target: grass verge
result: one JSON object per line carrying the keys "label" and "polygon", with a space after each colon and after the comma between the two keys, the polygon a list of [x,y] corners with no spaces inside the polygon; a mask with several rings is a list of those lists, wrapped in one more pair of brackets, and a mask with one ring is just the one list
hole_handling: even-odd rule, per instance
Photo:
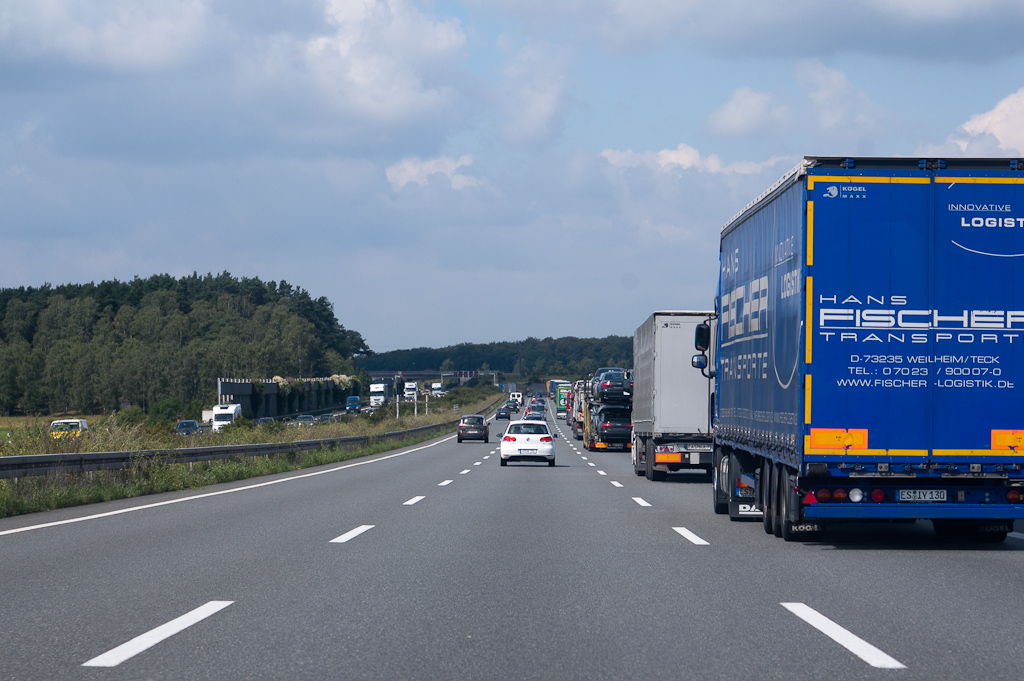
{"label": "grass verge", "polygon": [[408,446],[438,437],[443,431],[399,440],[390,440],[357,447],[334,447],[284,454],[255,457],[237,457],[230,459],[182,464],[171,464],[159,461],[142,461],[136,466],[124,470],[69,474],[55,474],[10,480],[0,480],[0,517],[5,517],[165,492],[206,487],[211,485],[307,468],[365,457]]}

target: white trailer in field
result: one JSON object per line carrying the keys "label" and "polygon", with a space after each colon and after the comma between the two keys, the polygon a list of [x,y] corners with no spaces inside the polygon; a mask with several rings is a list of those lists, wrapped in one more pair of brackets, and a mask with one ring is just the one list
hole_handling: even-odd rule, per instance
{"label": "white trailer in field", "polygon": [[651,480],[664,480],[666,473],[690,469],[712,470],[713,450],[711,403],[712,382],[693,369],[691,364],[695,328],[702,323],[707,323],[714,313],[702,311],[659,311],[654,313],[634,332],[634,389],[632,407],[633,435],[632,459],[635,473]]}

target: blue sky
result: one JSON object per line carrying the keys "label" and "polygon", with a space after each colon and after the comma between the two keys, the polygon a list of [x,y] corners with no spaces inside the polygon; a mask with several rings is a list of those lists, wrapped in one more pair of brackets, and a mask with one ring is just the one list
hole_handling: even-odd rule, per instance
{"label": "blue sky", "polygon": [[374,350],[550,336],[628,334],[654,309],[700,309],[712,304],[719,226],[805,155],[1024,156],[1024,3],[1019,0],[863,0],[843,3],[668,0],[276,0],[0,0],[0,287],[223,271],[291,282],[332,300],[341,323],[362,333]]}

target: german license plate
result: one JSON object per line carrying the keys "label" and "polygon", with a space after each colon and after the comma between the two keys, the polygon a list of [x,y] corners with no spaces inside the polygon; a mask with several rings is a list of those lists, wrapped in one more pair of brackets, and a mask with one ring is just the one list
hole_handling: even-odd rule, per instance
{"label": "german license plate", "polygon": [[536,449],[520,449],[519,452],[521,454],[536,454],[538,450]]}
{"label": "german license plate", "polygon": [[940,489],[938,490],[899,490],[898,500],[902,502],[904,501],[919,502],[943,502],[947,501],[947,491]]}

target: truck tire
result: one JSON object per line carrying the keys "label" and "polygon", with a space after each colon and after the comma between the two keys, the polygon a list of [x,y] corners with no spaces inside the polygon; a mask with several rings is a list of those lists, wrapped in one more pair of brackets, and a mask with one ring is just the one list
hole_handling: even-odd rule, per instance
{"label": "truck tire", "polygon": [[782,538],[782,527],[783,523],[781,513],[783,486],[785,475],[785,469],[782,465],[775,463],[772,468],[772,489],[773,493],[772,497],[773,533],[777,538]]}
{"label": "truck tire", "polygon": [[[791,503],[795,494],[792,478],[789,472],[785,467],[781,467],[780,479],[779,518],[775,521],[781,524],[781,537],[788,542],[800,542],[817,541],[821,539],[824,530],[795,532],[793,523],[788,518]],[[818,522],[819,527],[823,526]]]}
{"label": "truck tire", "polygon": [[644,450],[645,454],[645,473],[648,480],[657,482],[664,481],[667,474],[663,471],[655,470],[654,465],[654,446],[652,440],[645,440]]}
{"label": "truck tire", "polygon": [[759,493],[763,514],[763,525],[765,533],[770,534],[774,534],[774,524],[773,520],[774,516],[772,501],[774,497],[774,491],[772,487],[772,471],[773,467],[771,461],[765,460],[762,465],[759,486]]}
{"label": "truck tire", "polygon": [[[724,498],[721,490],[722,486],[720,478],[720,471],[725,459],[722,454],[720,449],[716,447],[713,456],[712,477],[713,507],[714,513],[721,515],[729,512],[729,504],[728,493],[725,494]],[[728,482],[728,473],[726,477],[726,482]]]}

